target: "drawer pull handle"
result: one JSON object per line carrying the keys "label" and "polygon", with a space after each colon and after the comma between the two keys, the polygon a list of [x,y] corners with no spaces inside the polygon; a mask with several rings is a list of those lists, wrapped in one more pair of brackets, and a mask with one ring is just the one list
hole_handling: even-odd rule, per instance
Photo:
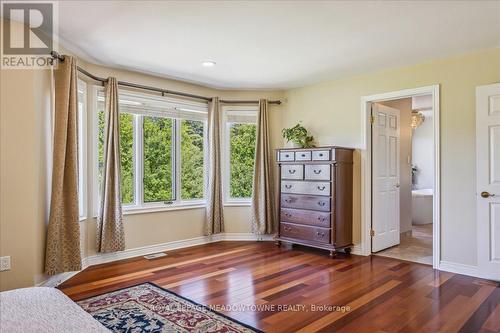
{"label": "drawer pull handle", "polygon": [[325,222],[326,220],[326,218],[324,217],[318,216],[318,220],[322,222]]}
{"label": "drawer pull handle", "polygon": [[317,236],[324,237],[325,235],[325,233],[323,232],[317,232]]}
{"label": "drawer pull handle", "polygon": [[306,155],[305,154],[301,154],[301,157],[305,157]]}
{"label": "drawer pull handle", "polygon": [[288,170],[290,174],[295,174],[296,170],[295,169],[291,170],[293,169],[290,169]]}
{"label": "drawer pull handle", "polygon": [[284,199],[285,202],[290,203],[291,203],[291,200],[289,199]]}
{"label": "drawer pull handle", "polygon": [[287,189],[291,189],[292,187],[292,185],[286,184],[285,185],[286,190]]}
{"label": "drawer pull handle", "polygon": [[319,156],[322,157],[323,157],[323,153],[319,153]]}
{"label": "drawer pull handle", "polygon": [[322,170],[320,168],[319,170],[313,169],[313,172],[316,174],[320,174]]}
{"label": "drawer pull handle", "polygon": [[317,186],[317,189],[321,191],[325,190],[326,188],[326,186]]}
{"label": "drawer pull handle", "polygon": [[320,201],[318,201],[318,205],[322,207],[324,207],[326,204],[326,202]]}
{"label": "drawer pull handle", "polygon": [[290,156],[287,154],[285,154],[285,157],[288,158]]}

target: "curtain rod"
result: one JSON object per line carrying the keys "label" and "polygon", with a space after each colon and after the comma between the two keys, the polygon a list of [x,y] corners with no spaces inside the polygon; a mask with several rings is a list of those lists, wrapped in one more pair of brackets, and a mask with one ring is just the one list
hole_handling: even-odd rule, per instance
{"label": "curtain rod", "polygon": [[[197,95],[181,92],[173,91],[155,87],[121,81],[117,81],[118,85],[139,89],[153,91],[161,93],[163,97],[165,94],[172,95],[182,96],[187,98],[200,99],[208,102],[212,101],[212,97],[208,97]],[[77,65],[77,70],[81,73],[85,75],[93,80],[101,82],[103,85],[108,79],[96,76],[90,73]],[[221,103],[234,104],[254,104],[260,102],[253,100],[220,100]],[[52,58],[60,61],[64,61],[65,57],[64,55],[60,55],[57,51],[51,51]],[[278,100],[268,101],[269,104],[273,104],[280,105],[282,101]]]}

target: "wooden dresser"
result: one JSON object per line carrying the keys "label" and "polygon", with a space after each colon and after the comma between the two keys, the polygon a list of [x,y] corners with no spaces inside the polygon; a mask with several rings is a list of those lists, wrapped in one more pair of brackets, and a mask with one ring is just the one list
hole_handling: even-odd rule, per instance
{"label": "wooden dresser", "polygon": [[352,207],[353,149],[338,147],[321,147],[308,149],[277,149],[277,158],[279,169],[279,227],[276,239],[277,243],[284,242],[304,245],[329,250],[332,258],[338,249],[350,253],[352,242]]}

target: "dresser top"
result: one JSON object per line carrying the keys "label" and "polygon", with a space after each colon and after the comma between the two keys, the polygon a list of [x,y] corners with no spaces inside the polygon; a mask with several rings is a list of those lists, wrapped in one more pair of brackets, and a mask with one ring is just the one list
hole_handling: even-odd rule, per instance
{"label": "dresser top", "polygon": [[302,151],[321,150],[339,149],[354,150],[354,148],[353,148],[338,146],[318,146],[320,147],[308,148],[277,148],[274,150],[281,151],[279,150],[294,151]]}

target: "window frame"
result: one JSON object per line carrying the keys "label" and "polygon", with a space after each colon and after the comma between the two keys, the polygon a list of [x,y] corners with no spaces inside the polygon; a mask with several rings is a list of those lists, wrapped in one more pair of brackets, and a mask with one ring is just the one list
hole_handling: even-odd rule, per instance
{"label": "window frame", "polygon": [[[148,115],[129,112],[120,110],[120,113],[128,113],[134,116],[133,154],[134,166],[134,203],[130,204],[122,205],[124,215],[161,211],[200,208],[206,206],[206,202],[207,184],[208,180],[207,173],[204,173],[203,186],[203,198],[199,199],[182,199],[181,194],[182,187],[181,178],[181,133],[180,128],[182,120],[195,120],[203,123],[203,162],[206,167],[208,164],[208,105],[206,105],[206,112],[201,111],[206,114],[199,119],[195,117],[174,117],[167,114],[163,117],[172,119],[172,175],[173,199],[170,204],[169,201],[161,202],[144,202],[144,141],[143,124],[144,118]],[[98,145],[99,143],[99,115],[98,99],[99,93],[104,91],[104,87],[100,86],[93,86],[92,93],[92,134],[93,140],[92,144],[93,168],[93,188],[94,216],[98,215],[100,200],[99,167]],[[179,101],[179,108],[185,107],[186,102],[170,98],[124,90],[125,94],[145,98],[161,98],[174,104]],[[202,103],[195,103],[199,107]],[[164,115],[158,114],[158,118]]]}
{"label": "window frame", "polygon": [[[77,104],[78,134],[77,138],[78,142],[78,192],[79,214],[79,221],[83,221],[87,219],[88,213],[88,188],[87,181],[88,183],[87,166],[88,156],[87,141],[88,137],[87,128],[88,98],[88,84],[83,80],[77,77]],[[80,91],[82,91],[82,100],[79,99]],[[82,102],[82,110],[80,110],[80,102]]]}
{"label": "window frame", "polygon": [[242,198],[234,198],[230,196],[230,166],[230,128],[231,124],[237,124],[241,122],[228,121],[231,114],[236,114],[244,116],[250,116],[255,118],[255,124],[257,127],[258,106],[229,106],[222,106],[222,125],[223,137],[221,141],[222,157],[222,163],[223,167],[222,170],[223,176],[222,174],[223,183],[222,181],[223,193],[223,206],[251,206],[252,197]]}

